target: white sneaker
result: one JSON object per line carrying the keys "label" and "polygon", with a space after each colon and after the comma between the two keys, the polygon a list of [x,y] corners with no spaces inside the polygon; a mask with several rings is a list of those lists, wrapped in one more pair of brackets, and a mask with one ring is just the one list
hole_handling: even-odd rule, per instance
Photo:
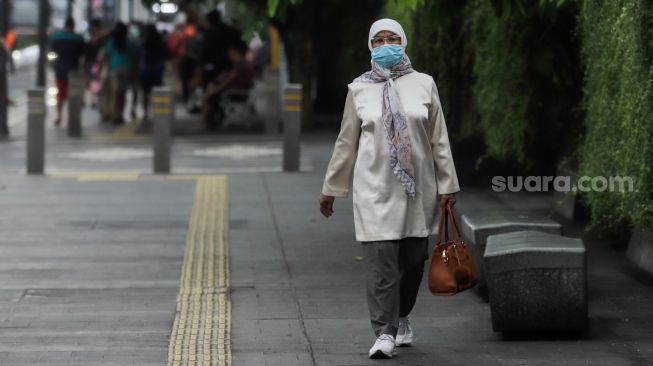
{"label": "white sneaker", "polygon": [[395,337],[387,334],[383,334],[378,337],[373,346],[369,352],[369,358],[375,359],[393,358],[395,351]]}
{"label": "white sneaker", "polygon": [[399,325],[396,339],[395,344],[398,347],[407,347],[412,345],[413,339],[413,332],[410,323],[409,317],[399,318]]}

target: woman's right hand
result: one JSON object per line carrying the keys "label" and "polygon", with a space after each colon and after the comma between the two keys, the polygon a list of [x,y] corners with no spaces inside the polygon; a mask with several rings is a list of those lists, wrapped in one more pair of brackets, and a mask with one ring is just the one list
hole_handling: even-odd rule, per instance
{"label": "woman's right hand", "polygon": [[320,211],[326,218],[330,217],[333,213],[333,204],[335,197],[322,194],[320,194],[319,201],[320,207]]}

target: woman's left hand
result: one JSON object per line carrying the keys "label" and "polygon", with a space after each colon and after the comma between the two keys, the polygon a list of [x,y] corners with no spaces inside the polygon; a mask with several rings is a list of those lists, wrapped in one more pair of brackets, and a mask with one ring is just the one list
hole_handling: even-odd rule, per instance
{"label": "woman's left hand", "polygon": [[448,205],[453,206],[456,202],[455,192],[450,194],[444,194],[440,195],[440,204],[443,205]]}
{"label": "woman's left hand", "polygon": [[319,200],[320,208],[320,212],[327,218],[329,218],[334,213],[333,209],[333,205],[335,197],[322,194],[320,194]]}

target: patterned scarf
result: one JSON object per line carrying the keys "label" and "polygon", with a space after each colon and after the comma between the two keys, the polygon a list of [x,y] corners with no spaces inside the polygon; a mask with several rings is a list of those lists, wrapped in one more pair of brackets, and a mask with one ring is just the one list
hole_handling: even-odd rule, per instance
{"label": "patterned scarf", "polygon": [[372,70],[366,72],[354,80],[354,82],[371,83],[377,83],[384,82],[383,93],[382,116],[386,134],[385,135],[389,148],[390,165],[394,174],[399,180],[406,192],[411,198],[415,198],[415,182],[413,165],[411,159],[412,149],[410,137],[408,133],[407,122],[405,114],[401,110],[399,96],[396,90],[394,79],[413,72],[411,62],[406,54],[401,61],[389,70],[381,67],[372,61]]}

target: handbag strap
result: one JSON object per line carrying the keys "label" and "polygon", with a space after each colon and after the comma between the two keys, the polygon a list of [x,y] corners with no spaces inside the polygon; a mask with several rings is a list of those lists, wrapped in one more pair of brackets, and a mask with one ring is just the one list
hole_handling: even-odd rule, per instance
{"label": "handbag strap", "polygon": [[[449,222],[451,222],[452,239],[457,242],[461,242],[462,238],[454,214],[453,214],[451,205],[444,203],[440,203],[440,217],[438,233],[437,243],[449,242]],[[442,240],[444,235],[444,241]]]}
{"label": "handbag strap", "polygon": [[[437,243],[441,243],[449,241],[448,228],[448,217],[449,213],[444,204],[440,203],[440,211],[439,216],[440,216],[438,232]],[[444,236],[444,241],[443,239]]]}
{"label": "handbag strap", "polygon": [[453,239],[458,242],[462,242],[462,236],[459,229],[458,225],[452,210],[452,206],[450,205],[446,205],[446,208],[448,212],[448,215],[452,225],[452,231]]}

